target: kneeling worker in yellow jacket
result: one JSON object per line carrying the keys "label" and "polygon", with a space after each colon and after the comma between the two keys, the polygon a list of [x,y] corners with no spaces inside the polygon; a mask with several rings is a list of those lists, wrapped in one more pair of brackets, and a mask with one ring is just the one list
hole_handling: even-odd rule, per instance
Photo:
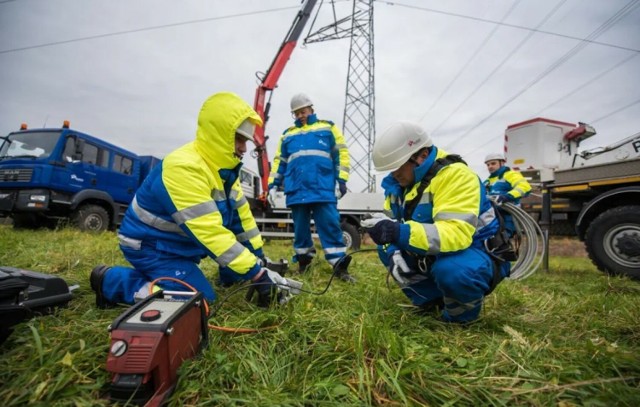
{"label": "kneeling worker in yellow jacket", "polygon": [[[133,303],[135,299],[147,296],[153,279],[165,277],[183,281],[203,293],[206,299],[215,300],[215,291],[198,266],[201,259],[208,256],[219,264],[221,282],[228,284],[243,280],[256,281],[260,306],[269,304],[278,284],[286,281],[276,273],[265,268],[262,238],[239,182],[239,174],[248,139],[253,141],[254,127],[263,124],[260,116],[236,94],[224,92],[213,95],[204,102],[199,115],[195,140],[170,153],[152,171],[137,191],[121,225],[118,236],[122,253],[134,268],[119,266],[112,267],[98,266],[91,272],[90,283],[96,294],[97,307],[106,307],[116,303]],[[185,287],[178,282],[162,280],[158,284],[162,289],[185,291]]]}

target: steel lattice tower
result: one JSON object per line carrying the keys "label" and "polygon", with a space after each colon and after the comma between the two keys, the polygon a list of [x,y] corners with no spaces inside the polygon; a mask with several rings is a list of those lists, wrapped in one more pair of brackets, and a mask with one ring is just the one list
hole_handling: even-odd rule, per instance
{"label": "steel lattice tower", "polygon": [[[350,38],[349,61],[345,95],[345,105],[343,119],[343,130],[348,146],[351,159],[351,181],[356,178],[364,183],[363,192],[375,192],[376,188],[375,176],[372,172],[371,153],[375,137],[375,116],[374,45],[373,0],[353,0],[352,14],[307,36],[304,43],[310,43],[336,39]],[[350,184],[358,188],[363,184]]]}

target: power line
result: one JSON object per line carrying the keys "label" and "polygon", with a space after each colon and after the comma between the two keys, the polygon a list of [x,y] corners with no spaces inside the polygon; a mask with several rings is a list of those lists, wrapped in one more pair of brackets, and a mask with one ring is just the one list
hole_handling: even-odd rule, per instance
{"label": "power line", "polygon": [[[285,7],[235,14],[180,22],[129,30],[108,33],[66,40],[47,43],[23,47],[4,50],[0,50],[0,54],[10,53],[64,44],[90,40],[109,37],[129,34],[147,31],[157,30],[167,28],[207,22],[218,20],[229,19],[254,15],[276,12],[293,9],[299,9],[299,6],[292,6],[290,7]],[[16,1],[14,0],[4,0],[7,1]]]}
{"label": "power line", "polygon": [[[457,105],[455,109],[443,120],[438,125],[432,132],[435,135],[440,128],[472,97],[493,77],[495,73],[499,71],[513,56],[519,50],[526,44],[535,33],[532,30],[528,35],[519,42],[505,57],[482,81],[478,86],[469,93],[461,103]],[[537,27],[541,26],[548,21],[566,1],[567,0],[562,0],[538,23]],[[449,148],[460,140],[455,140],[446,148]]]}
{"label": "power line", "polygon": [[640,52],[640,49],[626,47],[614,44],[606,43],[558,33],[513,24],[505,23],[493,20],[476,17],[439,10],[423,7],[414,6],[395,2],[380,0],[377,1],[388,5],[408,8],[440,14],[466,19],[509,27],[523,30],[532,31],[537,33],[550,35],[570,39],[581,41],[587,41],[593,44],[616,48],[629,51]]}
{"label": "power line", "polygon": [[[618,108],[594,120],[589,120],[589,123],[592,124],[610,117],[635,105],[640,103],[640,98],[620,108]],[[467,156],[476,152],[483,148],[490,142],[504,136],[503,134],[499,134],[493,137],[488,140],[482,145],[468,152],[460,155],[463,156]]]}
{"label": "power line", "polygon": [[631,54],[629,56],[593,77],[584,82],[576,87],[571,91],[563,95],[550,104],[541,109],[532,116],[536,117],[538,116],[543,112],[548,109],[563,101],[567,100],[568,98],[604,76],[610,72],[632,60],[640,54]]}
{"label": "power line", "polygon": [[[480,45],[476,49],[459,70],[455,76],[447,85],[434,101],[424,114],[420,118],[417,122],[422,122],[439,102],[470,64],[491,39],[500,27],[501,26],[496,24]],[[513,11],[517,7],[521,0],[517,0],[504,15],[501,20],[502,23]]]}
{"label": "power line", "polygon": [[640,103],[640,99],[637,100],[611,112],[594,120],[590,121],[590,123],[595,123],[599,121],[603,120],[626,109],[639,103]]}
{"label": "power line", "polygon": [[[590,43],[590,41],[585,40],[575,46],[552,64],[543,72],[530,82],[522,89],[487,116],[471,127],[463,134],[452,143],[450,145],[457,143],[469,135],[474,130],[491,118],[500,111],[548,75],[566,62]],[[632,0],[604,23],[590,34],[588,38],[596,38],[605,32],[636,8],[640,0]]]}

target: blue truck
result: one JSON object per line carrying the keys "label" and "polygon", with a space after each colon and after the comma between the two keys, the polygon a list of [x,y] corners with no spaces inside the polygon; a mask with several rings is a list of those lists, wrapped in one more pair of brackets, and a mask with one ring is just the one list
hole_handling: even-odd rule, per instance
{"label": "blue truck", "polygon": [[66,120],[61,128],[28,129],[24,123],[19,130],[0,138],[0,217],[11,217],[15,228],[26,228],[57,225],[60,220],[67,220],[82,230],[93,231],[114,230],[121,222],[125,212],[137,189],[153,167],[161,160],[152,156],[141,156],[100,139],[70,128]]}

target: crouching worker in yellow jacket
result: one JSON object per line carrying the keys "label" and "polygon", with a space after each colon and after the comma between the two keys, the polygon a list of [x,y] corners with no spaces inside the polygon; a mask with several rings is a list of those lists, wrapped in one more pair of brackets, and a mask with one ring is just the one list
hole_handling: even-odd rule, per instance
{"label": "crouching worker in yellow jacket", "polygon": [[[236,94],[223,92],[213,95],[204,102],[199,115],[195,140],[170,153],[152,171],[137,191],[121,225],[118,236],[122,253],[134,268],[119,266],[111,267],[97,266],[90,274],[90,284],[96,295],[96,305],[102,308],[118,303],[132,304],[136,298],[148,296],[151,281],[163,277],[183,281],[204,294],[205,298],[212,301],[217,297],[214,290],[198,266],[201,259],[207,256],[218,262],[221,282],[226,285],[242,280],[253,280],[259,295],[259,305],[267,306],[283,279],[276,273],[266,269],[262,238],[239,183],[239,174],[248,139],[253,141],[254,127],[263,124],[260,116]],[[158,287],[168,290],[185,291],[183,284],[169,280],[160,280]]]}
{"label": "crouching worker in yellow jacket", "polygon": [[450,155],[433,145],[431,138],[419,125],[408,122],[397,122],[375,140],[372,156],[375,170],[391,172],[381,181],[385,192],[385,216],[364,220],[362,225],[378,246],[381,259],[411,302],[425,311],[443,309],[441,318],[445,321],[463,323],[478,319],[484,298],[510,271],[510,263],[497,261],[489,256],[486,241],[490,248],[499,229],[499,221],[479,178],[458,156]]}

